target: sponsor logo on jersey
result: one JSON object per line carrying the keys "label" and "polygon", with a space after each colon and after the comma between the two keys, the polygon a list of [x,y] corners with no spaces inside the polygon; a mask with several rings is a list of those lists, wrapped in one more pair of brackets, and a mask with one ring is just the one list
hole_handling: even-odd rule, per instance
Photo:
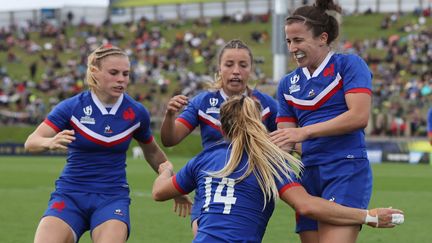
{"label": "sponsor logo on jersey", "polygon": [[114,214],[121,216],[125,216],[124,215],[121,209],[116,209],[114,212]]}
{"label": "sponsor logo on jersey", "polygon": [[104,130],[104,133],[109,134],[113,133],[113,132],[109,125],[107,125]]}
{"label": "sponsor logo on jersey", "polygon": [[95,124],[95,119],[91,117],[90,117],[92,113],[92,106],[90,105],[83,108],[83,110],[84,114],[86,115],[80,118],[80,123],[85,124]]}
{"label": "sponsor logo on jersey", "polygon": [[334,196],[332,196],[329,200],[330,202],[334,202],[336,200]]}
{"label": "sponsor logo on jersey", "polygon": [[308,97],[312,97],[315,96],[315,93],[313,89],[311,89],[308,94]]}

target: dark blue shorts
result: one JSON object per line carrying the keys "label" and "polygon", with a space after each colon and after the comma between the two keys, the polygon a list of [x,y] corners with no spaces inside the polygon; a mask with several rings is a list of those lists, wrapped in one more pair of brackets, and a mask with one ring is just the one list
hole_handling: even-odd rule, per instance
{"label": "dark blue shorts", "polygon": [[99,225],[109,220],[114,219],[124,222],[127,226],[129,236],[130,226],[129,207],[130,203],[130,199],[127,194],[122,196],[116,195],[95,193],[77,192],[60,192],[56,191],[51,194],[47,209],[42,217],[49,216],[54,216],[59,218],[66,222],[71,227],[75,234],[77,240],[88,230],[94,230]]}
{"label": "dark blue shorts", "polygon": [[[301,180],[302,184],[310,195],[321,197],[330,201],[333,201],[342,205],[357,208],[366,209],[368,206],[372,192],[372,172],[368,159],[348,159],[328,164],[306,167],[302,175]],[[296,229],[297,233],[304,231],[314,231],[318,230],[318,226],[317,221],[311,219],[300,215],[296,215],[297,224]]]}

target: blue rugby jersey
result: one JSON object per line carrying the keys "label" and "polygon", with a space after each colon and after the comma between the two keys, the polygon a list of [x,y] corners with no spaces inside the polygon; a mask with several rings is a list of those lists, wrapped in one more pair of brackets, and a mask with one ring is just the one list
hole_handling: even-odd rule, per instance
{"label": "blue rugby jersey", "polygon": [[108,193],[129,192],[128,184],[126,178],[126,153],[132,138],[145,143],[150,143],[153,139],[150,127],[150,119],[148,111],[139,103],[126,94],[122,95],[113,107],[107,109],[91,91],[85,91],[58,104],[48,115],[44,122],[58,132],[67,129],[74,129],[76,140],[68,145],[67,162],[60,176],[56,182],[56,188],[60,190],[74,190],[87,192]]}
{"label": "blue rugby jersey", "polygon": [[428,111],[427,120],[427,128],[428,136],[432,136],[432,109],[431,107]]}
{"label": "blue rugby jersey", "polygon": [[[278,89],[279,110],[276,122],[295,122],[301,127],[327,121],[343,113],[348,110],[345,99],[345,94],[350,93],[364,93],[371,94],[372,79],[372,75],[367,65],[361,58],[356,55],[348,54],[335,54],[330,52],[325,59],[313,74],[310,74],[307,68],[298,68],[281,79]],[[359,129],[350,133],[342,135],[315,138],[306,140],[302,143],[302,161],[305,166],[317,165],[339,160],[344,159],[367,158],[365,142],[365,135],[363,129]]]}
{"label": "blue rugby jersey", "polygon": [[[205,148],[219,141],[224,140],[220,129],[219,112],[219,108],[224,101],[228,99],[228,96],[221,89],[217,91],[205,91],[192,98],[191,100],[183,112],[178,116],[177,121],[181,122],[191,130],[195,129],[195,127],[200,126],[201,131],[202,145]],[[254,97],[261,103],[262,109],[262,121],[269,131],[274,131],[277,127],[276,123],[277,105],[276,101],[270,96],[255,89],[252,92],[252,97]]]}
{"label": "blue rugby jersey", "polygon": [[[225,178],[213,178],[207,173],[217,171],[223,168],[229,158],[230,151],[229,144],[225,142],[221,142],[209,147],[205,149],[198,155],[187,163],[173,178],[173,184],[180,192],[186,194],[196,189],[199,196],[201,214],[198,219],[199,225],[198,233],[193,242],[261,242],[263,236],[269,219],[274,211],[274,204],[273,200],[268,200],[264,208],[264,196],[253,173],[241,181],[236,183],[235,179],[241,176],[245,172],[248,158],[245,152],[237,169],[232,174]],[[291,180],[284,177],[282,182],[276,181],[279,192],[281,194],[291,187],[300,185],[296,177],[293,175]]]}

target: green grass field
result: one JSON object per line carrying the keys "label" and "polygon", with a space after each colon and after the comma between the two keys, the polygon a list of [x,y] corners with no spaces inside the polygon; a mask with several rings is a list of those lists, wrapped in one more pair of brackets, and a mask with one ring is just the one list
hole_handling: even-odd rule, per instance
{"label": "green grass field", "polygon": [[[31,242],[39,219],[46,207],[49,196],[54,187],[54,181],[60,173],[64,164],[64,158],[58,157],[0,157],[0,190],[2,211],[0,215],[0,243],[14,243]],[[392,206],[405,210],[406,223],[394,229],[375,229],[365,226],[360,235],[358,243],[382,242],[403,243],[409,242],[418,243],[432,242],[432,237],[429,232],[432,215],[431,209],[432,195],[432,167],[428,165],[383,164],[373,165],[374,177],[374,191],[370,207],[385,206]],[[191,242],[191,233],[189,223],[189,218],[181,218],[172,213],[172,202],[156,203],[151,198],[151,188],[155,175],[145,161],[128,159],[128,178],[130,183],[132,200],[131,213],[132,230],[129,242],[135,243],[150,242],[154,243],[163,242],[174,242],[178,243]],[[270,222],[263,242],[299,242],[297,235],[293,233],[294,221],[292,210],[286,205],[279,201]],[[186,157],[170,157],[178,169],[190,158]],[[80,242],[84,243],[91,242],[87,232],[82,238]]]}

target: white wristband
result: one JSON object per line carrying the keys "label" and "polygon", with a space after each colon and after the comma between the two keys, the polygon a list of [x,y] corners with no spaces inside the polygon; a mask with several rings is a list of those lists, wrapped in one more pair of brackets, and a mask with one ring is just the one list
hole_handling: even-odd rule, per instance
{"label": "white wristband", "polygon": [[369,211],[367,209],[366,211],[365,224],[372,223],[376,223],[378,226],[378,214],[377,216],[373,216],[369,215]]}
{"label": "white wristband", "polygon": [[400,224],[404,223],[404,215],[402,214],[392,214],[392,223],[396,225],[400,225]]}

